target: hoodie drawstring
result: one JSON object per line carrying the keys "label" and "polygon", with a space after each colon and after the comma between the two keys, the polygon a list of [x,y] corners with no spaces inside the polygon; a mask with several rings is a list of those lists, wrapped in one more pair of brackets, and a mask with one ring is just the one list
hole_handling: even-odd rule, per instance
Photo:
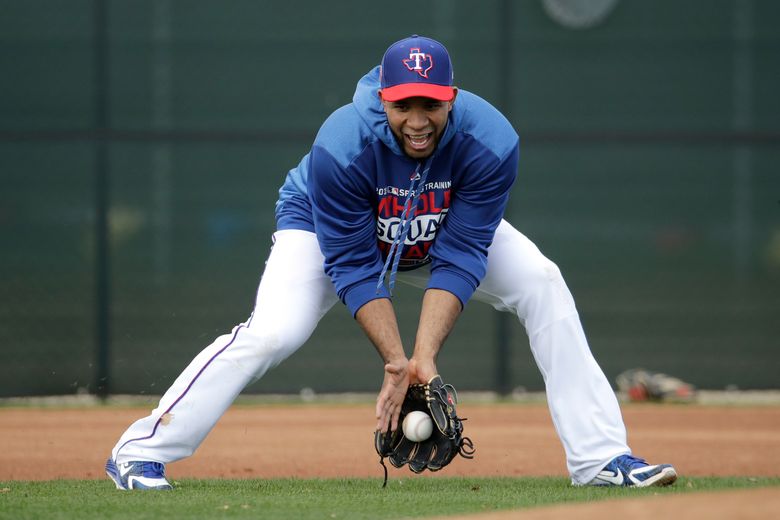
{"label": "hoodie drawstring", "polygon": [[[389,250],[382,270],[377,285],[376,293],[379,294],[392,259],[392,266],[390,273],[388,287],[391,296],[394,288],[396,275],[405,240],[410,228],[413,216],[416,212],[419,196],[425,184],[433,157],[433,155],[426,160],[422,173],[419,173],[420,167],[423,163],[418,164],[412,177],[409,192],[405,202],[397,233]],[[419,179],[416,190],[414,189],[415,183]]]}

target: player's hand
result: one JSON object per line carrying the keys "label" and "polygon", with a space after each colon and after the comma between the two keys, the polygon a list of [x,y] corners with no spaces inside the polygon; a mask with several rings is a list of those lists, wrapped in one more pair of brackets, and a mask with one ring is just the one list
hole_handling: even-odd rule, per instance
{"label": "player's hand", "polygon": [[432,359],[424,358],[418,358],[413,356],[409,363],[410,382],[413,383],[427,384],[432,378],[438,374],[438,373],[435,363]]}
{"label": "player's hand", "polygon": [[401,412],[401,407],[404,401],[409,384],[409,361],[403,357],[402,359],[386,364],[384,368],[384,379],[383,384],[377,399],[376,411],[377,423],[376,429],[385,433],[390,425],[390,431],[395,431],[398,427],[399,416]]}

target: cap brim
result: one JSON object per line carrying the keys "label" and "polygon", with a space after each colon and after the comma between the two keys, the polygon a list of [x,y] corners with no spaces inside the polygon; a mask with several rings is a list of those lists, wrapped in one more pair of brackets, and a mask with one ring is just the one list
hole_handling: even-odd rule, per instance
{"label": "cap brim", "polygon": [[413,97],[423,97],[430,98],[441,101],[451,101],[454,97],[454,91],[452,86],[428,84],[426,83],[408,83],[382,89],[381,90],[382,99],[390,102]]}

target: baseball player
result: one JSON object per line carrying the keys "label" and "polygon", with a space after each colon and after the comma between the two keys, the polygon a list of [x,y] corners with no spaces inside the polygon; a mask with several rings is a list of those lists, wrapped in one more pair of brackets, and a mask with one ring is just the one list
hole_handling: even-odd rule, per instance
{"label": "baseball player", "polygon": [[[486,302],[498,310],[514,313],[527,330],[532,352],[542,374],[554,425],[563,445],[573,485],[644,486],[671,484],[677,476],[671,464],[651,465],[631,454],[616,396],[591,353],[571,295],[557,266],[545,257],[531,241],[502,218],[518,167],[519,139],[509,122],[484,99],[454,86],[451,59],[442,43],[416,35],[390,45],[380,64],[359,80],[352,102],[334,112],[322,125],[309,153],[287,175],[276,206],[277,229],[273,236],[274,244],[259,285],[255,307],[249,319],[202,350],[175,381],[149,416],[132,423],[114,447],[105,469],[119,489],[170,489],[164,465],[191,455],[241,391],[296,351],[311,335],[320,319],[339,300],[346,305],[384,361],[384,378],[376,403],[377,432],[396,431],[402,404],[409,384],[429,382],[437,375],[436,356],[460,313],[471,299]],[[424,289],[419,324],[411,358],[407,358],[398,329],[391,299],[396,280]]]}

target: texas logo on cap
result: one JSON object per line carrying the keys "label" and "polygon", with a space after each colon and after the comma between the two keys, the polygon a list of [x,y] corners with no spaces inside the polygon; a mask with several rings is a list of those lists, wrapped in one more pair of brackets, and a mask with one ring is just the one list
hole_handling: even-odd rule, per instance
{"label": "texas logo on cap", "polygon": [[421,52],[419,48],[411,48],[409,54],[409,58],[402,60],[410,72],[411,71],[416,72],[421,76],[428,79],[428,71],[433,68],[433,57],[423,52]]}
{"label": "texas logo on cap", "polygon": [[383,100],[390,102],[412,97],[425,97],[443,101],[450,101],[454,97],[452,64],[447,49],[440,43],[430,38],[414,35],[392,44],[384,54],[381,64],[380,94]]}

